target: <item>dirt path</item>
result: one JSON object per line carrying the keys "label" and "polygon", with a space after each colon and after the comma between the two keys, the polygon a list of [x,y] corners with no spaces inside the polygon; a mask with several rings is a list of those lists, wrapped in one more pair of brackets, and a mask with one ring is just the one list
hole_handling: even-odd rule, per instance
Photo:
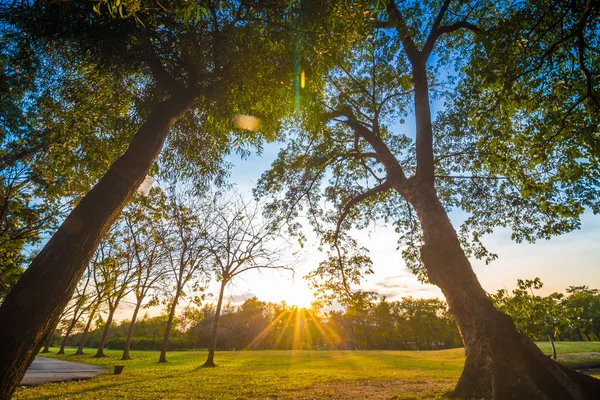
{"label": "dirt path", "polygon": [[89,379],[108,372],[106,368],[85,364],[62,361],[43,357],[36,357],[30,366],[21,382],[22,386],[34,386],[49,382],[54,382]]}

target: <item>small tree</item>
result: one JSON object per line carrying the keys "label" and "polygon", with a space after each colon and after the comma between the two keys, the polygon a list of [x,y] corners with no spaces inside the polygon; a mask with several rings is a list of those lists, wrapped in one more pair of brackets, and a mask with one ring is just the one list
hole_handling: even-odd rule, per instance
{"label": "small tree", "polygon": [[[133,291],[135,295],[136,302],[127,333],[122,360],[130,359],[130,348],[137,317],[145,299],[151,291],[157,287],[165,278],[168,271],[165,261],[166,256],[161,246],[159,235],[157,234],[156,227],[160,211],[164,205],[164,199],[160,191],[156,190],[149,199],[139,198],[124,210],[123,219],[126,230],[125,239],[130,253],[134,255],[135,269],[135,277],[133,283]],[[153,206],[149,206],[149,202],[158,202]]]}
{"label": "small tree", "polygon": [[571,286],[565,290],[569,294],[565,301],[565,306],[567,315],[567,319],[570,327],[578,336],[581,341],[584,335],[588,342],[592,340],[590,334],[594,333],[599,340],[600,338],[600,291],[597,289],[591,289],[585,286]]}
{"label": "small tree", "polygon": [[65,345],[67,340],[71,334],[77,323],[86,312],[93,308],[99,299],[99,295],[93,285],[93,276],[94,272],[92,266],[90,265],[75,291],[75,293],[72,299],[72,316],[64,334],[58,354],[64,354]]}
{"label": "small tree", "polygon": [[[167,268],[174,285],[173,297],[166,302],[169,316],[166,325],[163,343],[158,363],[166,362],[166,352],[177,306],[181,298],[185,296],[184,287],[191,286],[192,292],[203,291],[203,281],[206,276],[205,271],[205,262],[208,256],[206,249],[206,216],[199,212],[197,199],[182,192],[172,189],[168,199],[166,210],[159,233],[160,240],[167,257]],[[202,296],[197,296],[193,299],[197,303],[201,302]]]}
{"label": "small tree", "polygon": [[[94,262],[96,285],[101,286],[106,290],[106,300],[108,307],[108,314],[100,340],[97,351],[94,357],[97,358],[105,357],[103,350],[114,315],[122,299],[128,294],[131,289],[131,284],[135,277],[135,265],[132,254],[125,251],[117,241],[120,237],[120,230],[113,230],[104,240],[98,248]],[[98,278],[103,281],[100,285]]]}
{"label": "small tree", "polygon": [[284,248],[278,245],[277,240],[282,238],[280,230],[277,223],[262,221],[261,216],[262,209],[260,204],[247,202],[239,195],[235,195],[223,201],[216,197],[205,203],[206,214],[204,218],[210,219],[207,241],[207,250],[212,256],[212,267],[220,286],[213,324],[208,356],[204,367],[214,367],[214,355],[216,348],[219,318],[221,311],[225,288],[234,278],[250,270],[267,269],[282,269],[293,270],[293,267],[281,262]]}

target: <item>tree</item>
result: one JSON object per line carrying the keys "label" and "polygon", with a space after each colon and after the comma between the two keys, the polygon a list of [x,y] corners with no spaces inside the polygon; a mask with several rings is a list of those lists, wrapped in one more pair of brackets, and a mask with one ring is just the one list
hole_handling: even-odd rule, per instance
{"label": "tree", "polygon": [[[126,115],[135,117],[137,130],[130,136],[129,146],[104,174],[91,191],[83,197],[33,261],[5,299],[0,310],[0,334],[6,349],[0,356],[0,397],[8,398],[18,384],[43,340],[54,326],[100,241],[116,220],[121,210],[148,174],[171,129],[189,109],[193,108],[193,115],[177,124],[176,131],[169,141],[169,148],[179,150],[166,156],[164,165],[182,167],[179,173],[199,173],[206,178],[222,168],[222,155],[232,149],[243,151],[245,146],[259,145],[263,138],[272,138],[279,126],[278,117],[287,114],[293,104],[293,95],[284,83],[293,79],[287,48],[278,44],[288,42],[289,32],[271,21],[280,21],[288,9],[278,4],[269,9],[256,8],[243,2],[205,3],[209,13],[200,15],[202,23],[188,25],[175,13],[166,12],[157,4],[143,16],[143,24],[96,14],[88,1],[38,3],[19,2],[16,9],[2,9],[2,18],[16,24],[31,37],[59,48],[69,48],[70,54],[85,58],[111,78],[133,78],[133,87],[143,88],[138,109]],[[228,135],[232,130],[231,119],[238,112],[256,114],[263,122],[259,133],[237,130],[235,138]],[[52,277],[53,285],[48,285],[48,275]],[[181,159],[187,160],[183,169]],[[197,43],[203,43],[201,52]]]}
{"label": "tree", "polygon": [[600,338],[600,292],[596,289],[591,289],[585,286],[571,286],[565,290],[568,294],[564,301],[564,305],[567,315],[566,317],[571,329],[575,331],[582,341],[582,335],[590,342],[591,340],[590,334],[595,334],[597,338]]}
{"label": "tree", "polygon": [[138,199],[125,208],[123,215],[123,221],[127,229],[126,242],[135,261],[135,277],[133,281],[133,291],[135,295],[136,302],[127,333],[124,351],[121,360],[130,360],[129,352],[138,313],[145,299],[152,290],[156,289],[165,279],[168,271],[165,262],[165,256],[162,250],[161,243],[156,226],[161,216],[160,212],[165,203],[162,194],[156,189],[151,197]]}
{"label": "tree", "polygon": [[162,225],[160,229],[159,236],[168,261],[169,277],[174,285],[173,290],[166,300],[168,316],[158,363],[167,362],[166,355],[170,335],[180,298],[186,295],[185,289],[188,285],[193,293],[199,294],[191,298],[195,304],[200,304],[203,297],[201,293],[207,276],[207,262],[209,254],[206,248],[207,228],[207,215],[203,214],[202,209],[194,196],[188,196],[183,192],[178,190],[173,186],[167,201],[167,205],[164,211]]}
{"label": "tree", "polygon": [[88,315],[88,320],[82,333],[80,337],[79,341],[75,355],[81,355],[85,354],[83,350],[86,343],[87,337],[93,321],[99,306],[97,301],[91,309]]}
{"label": "tree", "polygon": [[[364,39],[333,68],[313,97],[307,95],[304,118],[287,146],[262,179],[256,194],[277,196],[272,205],[272,213],[297,217],[304,206],[310,221],[329,249],[329,258],[313,274],[322,284],[324,291],[348,295],[361,276],[370,269],[365,251],[347,233],[352,226],[367,227],[369,221],[379,219],[396,224],[406,263],[423,278],[440,287],[455,318],[465,346],[466,364],[453,395],[465,398],[594,398],[600,391],[600,381],[567,369],[549,359],[524,335],[518,332],[510,318],[496,310],[473,272],[468,255],[491,260],[496,257],[481,244],[481,237],[497,226],[511,226],[517,240],[534,240],[576,228],[584,205],[594,206],[598,187],[592,182],[598,171],[595,161],[585,167],[585,172],[561,180],[562,169],[545,171],[548,157],[559,163],[564,156],[576,165],[578,143],[564,143],[553,153],[545,153],[525,139],[517,140],[510,129],[482,129],[472,120],[463,117],[495,104],[485,97],[489,90],[503,100],[505,91],[494,91],[493,80],[476,87],[470,84],[470,77],[482,72],[480,59],[493,60],[489,68],[505,65],[505,61],[488,55],[485,39],[489,31],[515,42],[524,40],[522,27],[502,29],[503,21],[514,13],[534,25],[528,5],[511,3],[455,2],[448,0],[424,4],[389,1],[384,9],[358,6],[352,11],[366,14]],[[464,79],[464,87],[481,92],[474,103],[467,90],[455,90],[468,99],[451,97],[458,105],[433,124],[430,105],[431,91],[438,87],[441,69],[453,64],[459,67],[450,78]],[[508,101],[508,108],[496,110],[509,127],[528,129],[525,106]],[[407,135],[389,128],[405,118],[412,110],[416,129],[414,141]],[[448,210],[457,206],[470,215],[458,234],[448,218]],[[546,82],[543,75],[526,87],[555,89],[559,81]],[[536,120],[532,129],[552,128],[554,120]],[[597,125],[587,123],[598,114],[584,113],[588,131],[597,132]],[[548,77],[573,76],[572,70],[566,67]],[[476,122],[497,122],[484,112]],[[323,202],[332,203],[334,211],[324,211]],[[581,33],[593,41],[592,29]],[[586,62],[596,57],[587,51]],[[505,146],[499,154],[498,141]],[[502,135],[496,143],[492,135]],[[570,106],[560,103],[563,111]],[[502,47],[498,40],[491,45]],[[556,14],[549,10],[543,16]]]}
{"label": "tree", "polygon": [[90,265],[76,289],[72,301],[73,305],[72,310],[72,315],[62,339],[60,348],[58,354],[64,354],[66,342],[81,317],[92,308],[95,307],[96,302],[102,300],[98,298],[98,293],[93,285],[94,277],[94,271],[91,265]]}
{"label": "tree", "polygon": [[98,346],[97,351],[94,357],[99,358],[105,357],[104,348],[107,338],[108,332],[112,323],[114,315],[121,301],[132,289],[131,285],[136,276],[136,264],[134,260],[134,255],[127,250],[120,241],[122,232],[115,228],[103,241],[98,248],[93,263],[97,286],[102,287],[105,291],[105,300],[108,306],[108,313],[107,317]]}
{"label": "tree", "polygon": [[215,367],[214,356],[216,349],[219,319],[226,286],[235,278],[251,270],[278,269],[293,270],[293,265],[283,262],[283,248],[277,240],[281,241],[282,236],[276,220],[274,222],[261,220],[262,209],[259,203],[251,204],[238,195],[234,195],[228,199],[207,199],[204,217],[212,221],[208,227],[206,249],[210,253],[213,270],[220,285],[213,322],[211,339],[208,355],[203,367]]}

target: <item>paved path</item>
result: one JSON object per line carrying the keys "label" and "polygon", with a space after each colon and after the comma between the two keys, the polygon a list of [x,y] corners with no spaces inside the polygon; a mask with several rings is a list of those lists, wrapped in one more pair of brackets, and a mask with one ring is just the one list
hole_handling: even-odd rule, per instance
{"label": "paved path", "polygon": [[21,385],[30,386],[37,385],[49,382],[55,382],[73,380],[79,380],[92,378],[104,373],[110,372],[106,368],[85,364],[63,361],[42,357],[36,357],[30,366],[21,382]]}

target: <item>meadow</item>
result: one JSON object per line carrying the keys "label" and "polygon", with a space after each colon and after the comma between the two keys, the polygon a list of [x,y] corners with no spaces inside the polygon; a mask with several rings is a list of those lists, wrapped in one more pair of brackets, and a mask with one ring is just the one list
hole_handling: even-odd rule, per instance
{"label": "meadow", "polygon": [[[126,365],[122,375],[107,374],[91,380],[54,383],[28,388],[19,388],[15,394],[14,399],[114,399],[119,398],[142,399],[332,399],[394,399],[443,398],[450,390],[460,376],[464,360],[463,349],[428,351],[259,351],[216,352],[217,368],[201,368],[207,353],[198,351],[173,352],[168,354],[168,364],[157,364],[158,352],[132,351],[132,361],[119,361],[121,351],[107,350],[108,358],[96,359],[90,357],[94,349],[87,349],[88,355],[73,356],[74,349],[67,349],[67,355],[55,355],[56,349],[52,349],[51,357],[67,361],[83,362],[112,368],[116,365]],[[588,360],[600,361],[600,342],[569,342],[557,344],[559,357],[570,363]],[[539,343],[542,350],[549,354],[550,348],[547,343]]]}

